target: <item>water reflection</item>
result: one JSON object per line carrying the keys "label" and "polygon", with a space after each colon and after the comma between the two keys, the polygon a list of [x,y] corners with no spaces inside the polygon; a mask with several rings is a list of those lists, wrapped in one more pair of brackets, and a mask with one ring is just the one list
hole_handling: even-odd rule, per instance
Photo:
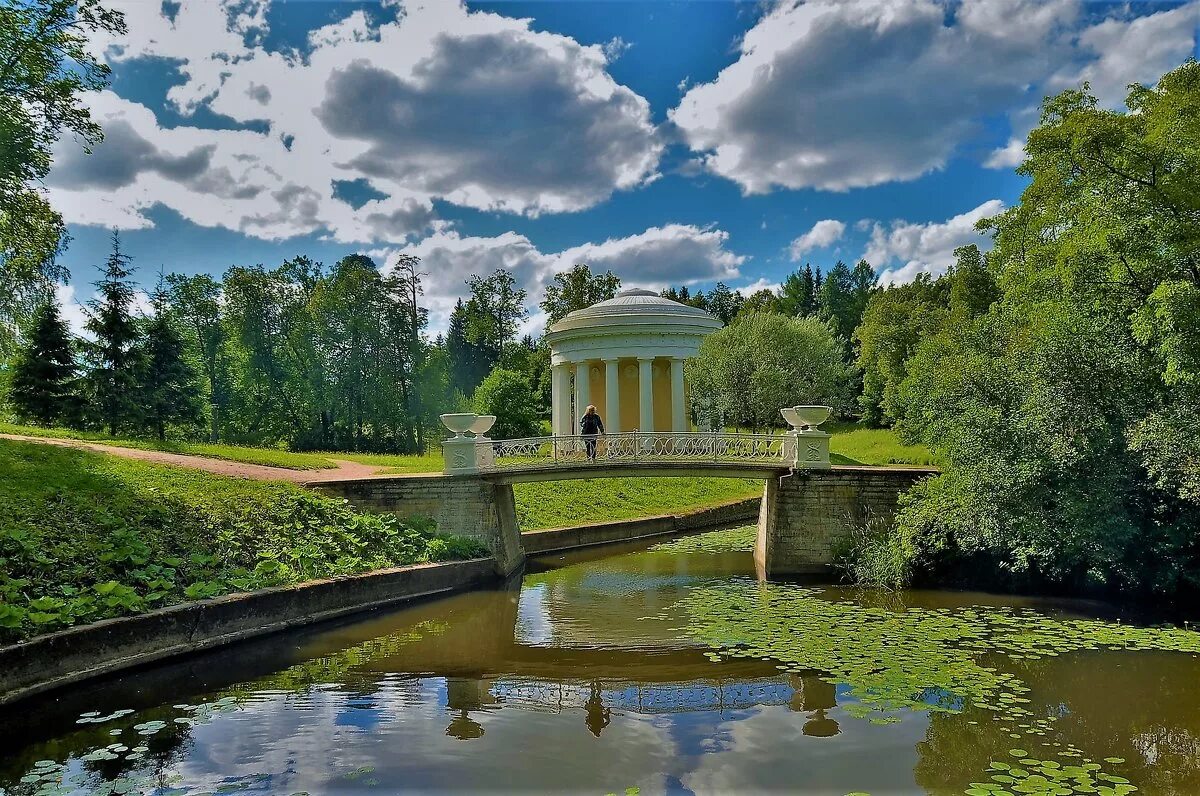
{"label": "water reflection", "polygon": [[[286,793],[354,790],[619,792],[636,785],[645,793],[960,791],[984,775],[991,761],[1015,744],[989,712],[970,707],[962,714],[905,713],[893,723],[877,724],[854,716],[859,705],[845,685],[829,681],[819,672],[785,672],[772,660],[743,657],[714,662],[708,649],[683,634],[690,616],[677,609],[681,597],[699,588],[754,581],[749,553],[673,553],[640,550],[605,558],[574,556],[488,591],[458,595],[361,620],[286,634],[96,684],[20,714],[0,716],[0,786],[12,793],[38,792],[39,782],[19,782],[41,770],[86,791],[185,792],[249,790]],[[1200,659],[1181,653],[1088,651],[1016,663],[1021,680],[1031,685],[1029,711],[1038,716],[1059,715],[1054,731],[1089,755],[1126,758],[1119,771],[1148,792],[1200,792]],[[1039,603],[974,595],[908,592],[870,610]],[[97,724],[76,724],[81,713],[131,707],[134,713]]]}

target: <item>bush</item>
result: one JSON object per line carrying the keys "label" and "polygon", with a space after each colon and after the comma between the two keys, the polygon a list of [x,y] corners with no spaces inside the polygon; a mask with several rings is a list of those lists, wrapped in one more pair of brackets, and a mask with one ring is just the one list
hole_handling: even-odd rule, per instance
{"label": "bush", "polygon": [[538,434],[537,399],[533,390],[521,373],[497,367],[484,380],[475,391],[474,398],[475,412],[484,415],[495,415],[497,419],[489,435],[497,439],[509,439],[529,437]]}
{"label": "bush", "polygon": [[842,346],[827,324],[813,318],[793,318],[773,313],[752,312],[738,317],[733,324],[710,335],[701,344],[698,356],[686,364],[693,414],[698,420],[706,420],[716,428],[722,424],[748,428],[769,428],[783,425],[780,408],[801,404],[824,404],[843,414],[850,408],[853,375],[842,358]]}
{"label": "bush", "polygon": [[332,499],[284,483],[241,480],[70,449],[0,440],[0,562],[0,643],[87,622],[135,613],[187,600],[433,560],[465,558],[485,554],[478,542],[439,535],[431,522],[357,513],[345,501]]}

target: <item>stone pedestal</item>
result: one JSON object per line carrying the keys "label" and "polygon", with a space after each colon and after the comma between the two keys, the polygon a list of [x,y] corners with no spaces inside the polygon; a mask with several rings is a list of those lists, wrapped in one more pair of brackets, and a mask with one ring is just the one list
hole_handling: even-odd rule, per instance
{"label": "stone pedestal", "polygon": [[815,429],[808,430],[793,430],[786,433],[788,439],[785,444],[783,457],[793,469],[827,469],[831,467],[829,447],[830,435]]}
{"label": "stone pedestal", "polygon": [[476,459],[476,442],[474,438],[462,436],[448,439],[442,443],[442,447],[444,459],[444,473],[449,474],[469,474],[477,472],[479,468]]}

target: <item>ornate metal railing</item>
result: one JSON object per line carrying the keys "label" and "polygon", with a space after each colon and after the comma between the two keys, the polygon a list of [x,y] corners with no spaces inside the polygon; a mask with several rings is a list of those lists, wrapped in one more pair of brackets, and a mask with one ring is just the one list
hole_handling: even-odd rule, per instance
{"label": "ornate metal railing", "polygon": [[482,469],[501,469],[580,464],[593,459],[598,463],[635,462],[771,462],[785,464],[793,454],[795,440],[784,435],[688,432],[624,432],[593,437],[573,436],[540,437],[506,440],[479,439],[476,443],[476,460]]}

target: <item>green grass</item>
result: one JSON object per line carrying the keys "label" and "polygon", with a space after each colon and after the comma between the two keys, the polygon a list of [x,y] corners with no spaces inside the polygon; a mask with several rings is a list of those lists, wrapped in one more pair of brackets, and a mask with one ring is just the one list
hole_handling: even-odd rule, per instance
{"label": "green grass", "polygon": [[0,639],[0,643],[103,618],[132,614],[187,600],[427,561],[469,557],[485,553],[478,542],[437,534],[431,523],[356,512],[345,503],[289,484],[226,478],[191,469],[161,465],[75,449],[0,439]]}
{"label": "green grass", "polygon": [[924,446],[903,444],[893,430],[866,428],[853,424],[841,424],[831,423],[821,427],[833,435],[830,441],[831,461],[836,464],[891,465],[911,465],[938,466],[938,458]]}
{"label": "green grass", "polygon": [[439,450],[421,455],[399,455],[363,454],[348,452],[295,452],[282,449],[179,441],[162,442],[154,439],[111,437],[101,433],[54,427],[40,427],[0,423],[0,433],[90,441],[114,446],[200,456],[244,463],[298,470],[316,470],[336,467],[335,459],[346,460],[386,468],[389,473],[438,472],[442,471],[442,458]]}
{"label": "green grass", "polygon": [[762,481],[753,479],[711,478],[667,478],[622,477],[614,478],[540,482],[514,485],[518,520],[522,531],[684,512],[743,498],[758,496],[762,493]]}

